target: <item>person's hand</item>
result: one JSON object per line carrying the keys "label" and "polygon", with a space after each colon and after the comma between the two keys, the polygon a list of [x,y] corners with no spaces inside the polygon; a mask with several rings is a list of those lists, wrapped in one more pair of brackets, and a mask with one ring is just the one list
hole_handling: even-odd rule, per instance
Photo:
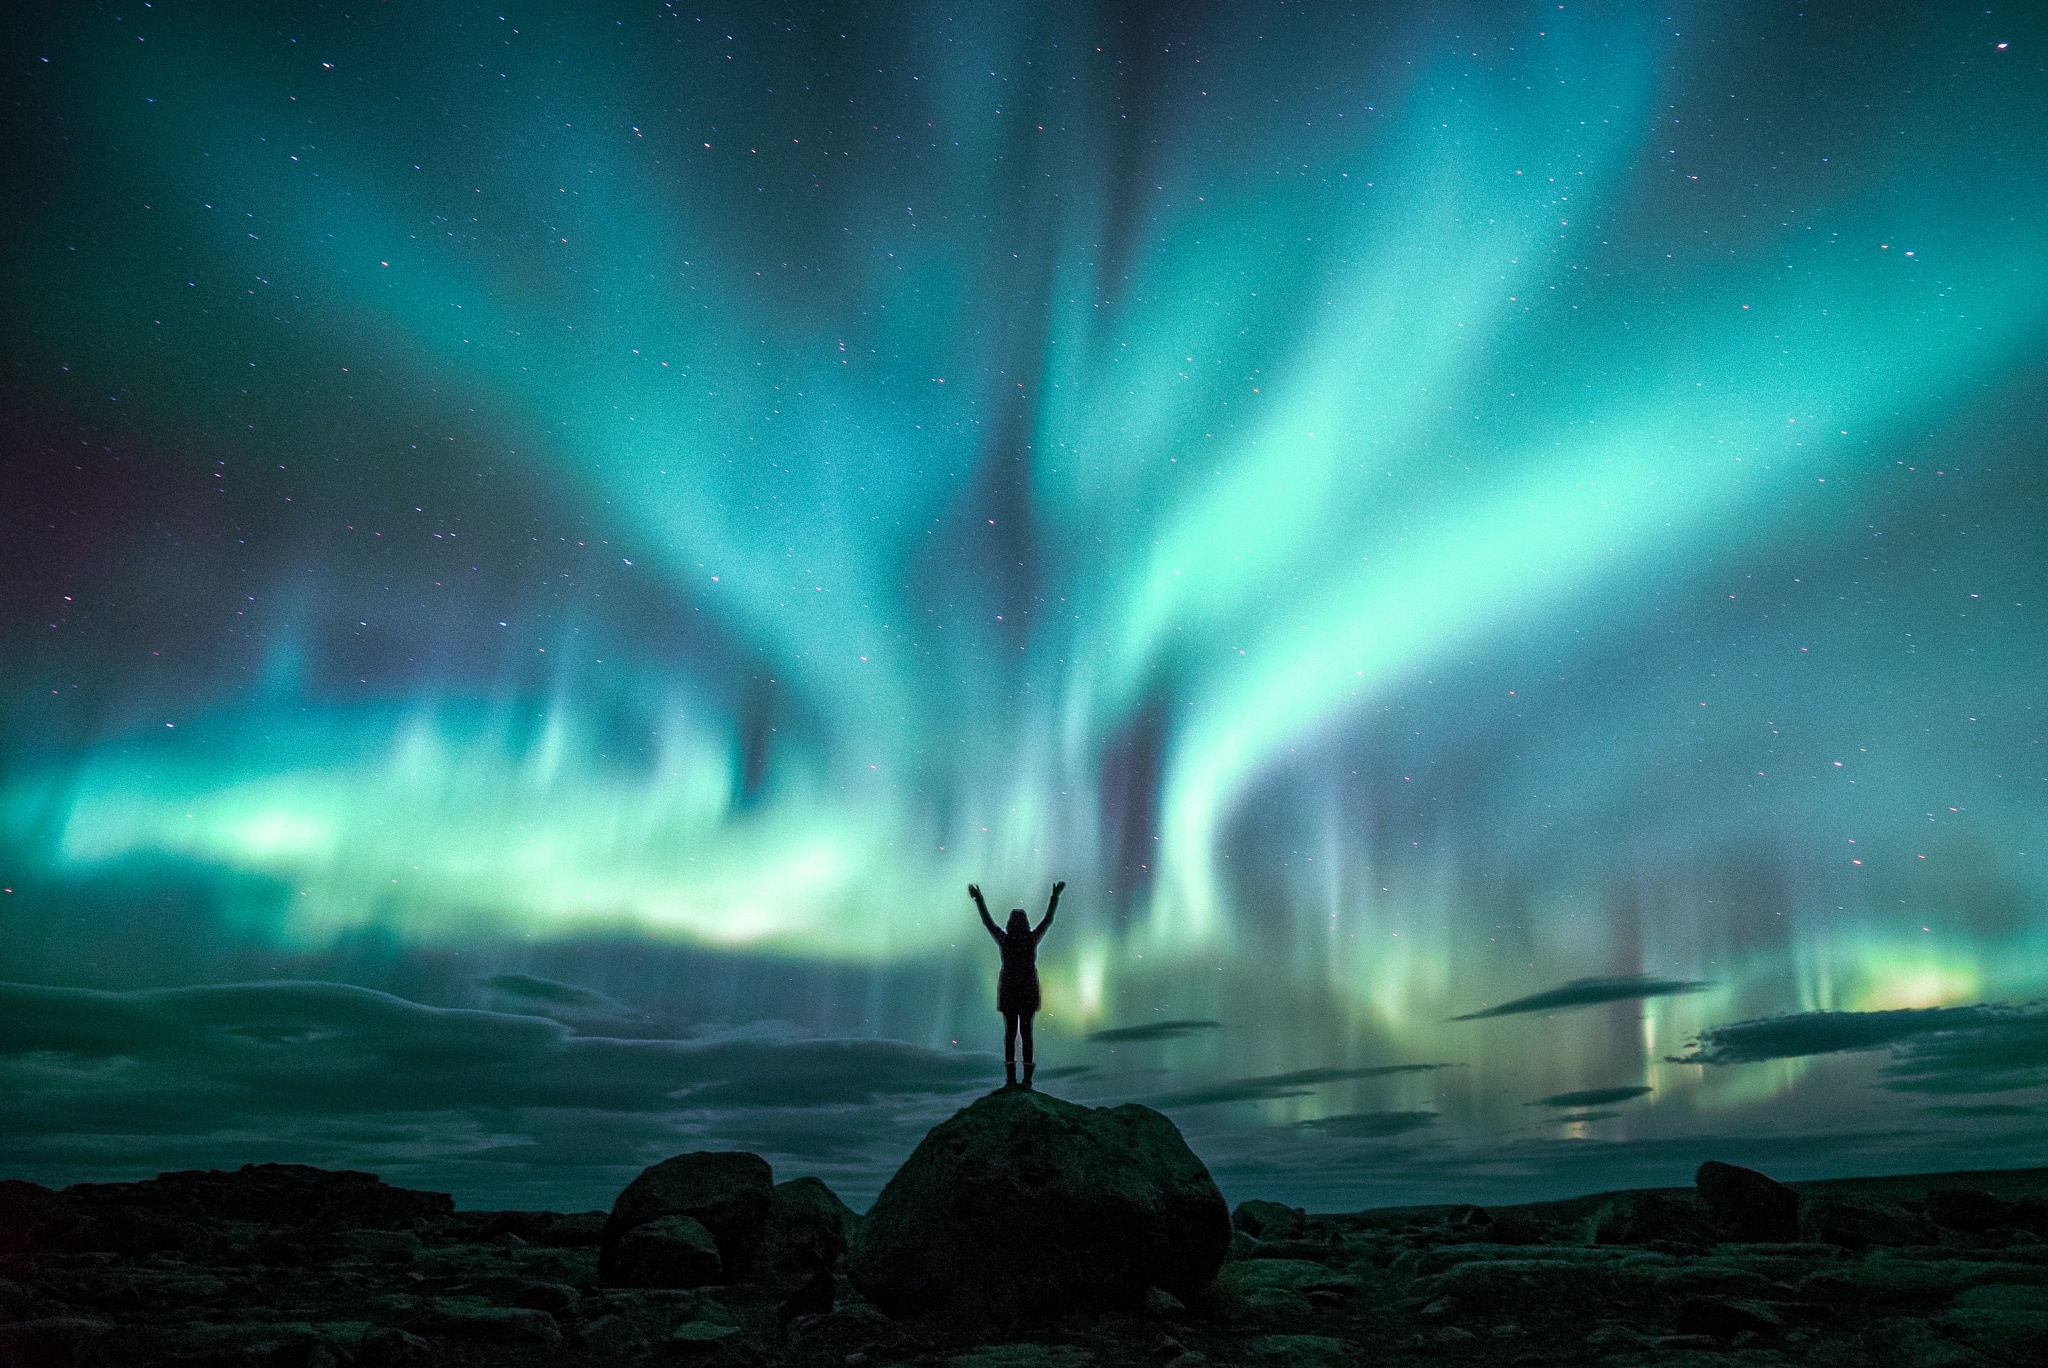
{"label": "person's hand", "polygon": [[970,897],[979,902],[982,896],[978,884],[971,883],[967,886]]}
{"label": "person's hand", "polygon": [[1056,881],[1053,888],[1053,892],[1055,896],[1059,895],[1063,891],[1066,886],[1065,881]]}

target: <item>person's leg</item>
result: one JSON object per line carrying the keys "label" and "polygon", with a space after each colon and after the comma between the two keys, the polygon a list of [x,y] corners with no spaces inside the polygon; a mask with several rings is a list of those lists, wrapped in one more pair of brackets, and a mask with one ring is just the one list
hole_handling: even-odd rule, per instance
{"label": "person's leg", "polygon": [[1020,1014],[1018,1020],[1022,1046],[1022,1058],[1027,1069],[1033,1066],[1033,1014]]}
{"label": "person's leg", "polygon": [[1014,1065],[1016,1058],[1016,1043],[1020,1028],[1020,1014],[1006,1011],[1003,1015],[1004,1021],[1004,1053],[1006,1065]]}

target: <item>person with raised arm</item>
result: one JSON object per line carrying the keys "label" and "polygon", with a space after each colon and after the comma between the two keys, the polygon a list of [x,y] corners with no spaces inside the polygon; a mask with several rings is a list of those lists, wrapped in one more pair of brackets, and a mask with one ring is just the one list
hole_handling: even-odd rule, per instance
{"label": "person with raised arm", "polygon": [[1034,1070],[1032,1018],[1041,1006],[1041,993],[1035,958],[1037,946],[1052,923],[1065,882],[1054,883],[1044,917],[1034,929],[1024,908],[1012,909],[1005,928],[999,928],[991,916],[978,884],[970,884],[968,890],[984,925],[1001,950],[997,1005],[1004,1020],[1004,1049],[1007,1084],[1016,1085],[1017,1046],[1021,1039],[1025,1087],[1030,1087]]}

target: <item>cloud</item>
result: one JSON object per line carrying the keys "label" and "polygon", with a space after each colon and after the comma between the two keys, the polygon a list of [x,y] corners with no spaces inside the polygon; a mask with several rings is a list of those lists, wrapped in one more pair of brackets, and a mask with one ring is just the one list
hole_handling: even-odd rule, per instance
{"label": "cloud", "polygon": [[1574,1112],[1548,1118],[1546,1124],[1582,1124],[1617,1118],[1622,1113],[1615,1111],[1590,1111],[1588,1112]]}
{"label": "cloud", "polygon": [[580,986],[524,973],[509,972],[497,974],[483,980],[482,985],[493,993],[549,1015],[556,1015],[573,1020],[629,1017],[632,1013],[624,1004],[602,993]]}
{"label": "cloud", "polygon": [[601,1171],[612,1192],[638,1166],[685,1148],[732,1148],[740,1135],[786,1140],[794,1157],[863,1154],[893,1135],[896,1117],[928,1109],[941,1115],[963,1095],[991,1085],[997,1076],[993,1055],[928,1049],[893,1040],[810,1038],[786,1032],[705,1040],[628,1039],[582,1034],[544,1015],[430,1007],[377,991],[336,983],[287,981],[118,992],[0,983],[0,1164],[84,1168],[105,1165],[150,1171],[167,1163],[220,1163],[289,1155],[308,1162],[511,1174],[543,1162]]}
{"label": "cloud", "polygon": [[1651,1093],[1654,1089],[1645,1085],[1623,1085],[1566,1092],[1535,1100],[1525,1105],[1562,1108],[1599,1107],[1634,1099]]}
{"label": "cloud", "polygon": [[1943,1115],[1976,1118],[2013,1117],[2037,1117],[2042,1111],[2042,1106],[2007,1103],[1958,1103],[1931,1105],[1926,1110]]}
{"label": "cloud", "polygon": [[1470,1021],[1519,1014],[1576,1008],[1614,1002],[1700,992],[1715,986],[1713,982],[1662,979],[1639,975],[1575,979],[1561,986],[1477,1011],[1449,1018],[1453,1021]]}
{"label": "cloud", "polygon": [[1430,1063],[1337,1068],[1318,1068],[1235,1080],[1163,1094],[1150,1099],[1150,1104],[1157,1107],[1195,1107],[1231,1102],[1268,1100],[1307,1095],[1318,1085],[1330,1082],[1433,1071],[1458,1066],[1444,1063]]}
{"label": "cloud", "polygon": [[1083,1038],[1092,1043],[1140,1042],[1180,1038],[1201,1031],[1221,1029],[1221,1022],[1205,1019],[1178,1019],[1127,1027],[1105,1029],[1089,1033]]}
{"label": "cloud", "polygon": [[1880,1074],[1892,1090],[1938,1094],[2011,1091],[2048,1085],[2048,1013],[2037,1004],[1982,1003],[1968,1006],[1864,1012],[1825,1011],[1789,1014],[1709,1027],[1700,1032],[1687,1055],[1673,1057],[1671,1062],[1717,1066],[1830,1054],[1889,1050],[1891,1058]]}
{"label": "cloud", "polygon": [[1347,1138],[1386,1138],[1433,1126],[1438,1119],[1438,1112],[1412,1110],[1346,1113],[1297,1123],[1299,1129],[1317,1131],[1326,1135]]}

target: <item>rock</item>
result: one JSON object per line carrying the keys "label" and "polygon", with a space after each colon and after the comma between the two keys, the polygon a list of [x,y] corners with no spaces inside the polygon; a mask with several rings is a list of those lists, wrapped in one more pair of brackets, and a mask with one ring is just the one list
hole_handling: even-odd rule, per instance
{"label": "rock", "polygon": [[1607,1245],[1639,1245],[1662,1242],[1691,1246],[1715,1244],[1719,1235],[1704,1209],[1692,1197],[1657,1191],[1619,1193],[1595,1213],[1592,1222],[1592,1243]]}
{"label": "rock", "polygon": [[1186,1315],[1186,1305],[1178,1298],[1158,1286],[1147,1286],[1140,1305],[1140,1313],[1153,1320],[1165,1320],[1178,1318]]}
{"label": "rock", "polygon": [[726,1322],[707,1320],[694,1320],[677,1327],[669,1337],[672,1342],[688,1344],[710,1344],[737,1334],[739,1328]]}
{"label": "rock", "polygon": [[389,1327],[370,1331],[360,1343],[355,1358],[355,1368],[434,1368],[443,1362],[443,1356],[438,1346],[419,1336],[403,1330]]}
{"label": "rock", "polygon": [[1243,1351],[1251,1361],[1301,1366],[1301,1368],[1332,1368],[1357,1361],[1357,1347],[1347,1341],[1327,1336],[1308,1334],[1270,1334],[1256,1337],[1243,1344]]}
{"label": "rock", "polygon": [[1278,1203],[1254,1199],[1239,1204],[1230,1218],[1233,1228],[1262,1241],[1297,1238],[1306,1227],[1306,1214],[1303,1209],[1287,1207]]}
{"label": "rock", "polygon": [[576,1333],[575,1342],[581,1349],[602,1361],[614,1361],[636,1356],[647,1348],[648,1340],[642,1330],[626,1317],[618,1314],[607,1314],[585,1323]]}
{"label": "rock", "polygon": [[345,1170],[333,1171],[293,1164],[251,1164],[234,1171],[183,1171],[164,1173],[154,1180],[126,1183],[73,1185],[63,1195],[88,1214],[152,1211],[178,1221],[229,1221],[292,1229],[308,1227],[406,1229],[418,1221],[440,1219],[453,1214],[453,1198],[447,1194],[401,1188],[383,1183],[375,1174]]}
{"label": "rock", "polygon": [[615,1282],[617,1244],[628,1231],[667,1216],[689,1217],[711,1232],[726,1280],[739,1282],[752,1274],[763,1240],[774,1186],[770,1166],[757,1155],[743,1152],[696,1152],[670,1158],[643,1171],[617,1198],[600,1238],[599,1274],[606,1282]]}
{"label": "rock", "polygon": [[778,1325],[786,1328],[799,1317],[821,1317],[829,1315],[834,1308],[836,1297],[835,1279],[829,1269],[821,1267],[815,1270],[808,1280],[798,1286],[779,1306],[777,1314]]}
{"label": "rock", "polygon": [[1094,1307],[1135,1305],[1153,1284],[1185,1299],[1207,1287],[1222,1264],[1231,1236],[1230,1213],[1210,1174],[1166,1117],[1138,1104],[1089,1109],[1028,1088],[991,1092],[931,1131],[883,1190],[856,1234],[847,1269],[857,1290],[887,1313],[903,1315],[940,1311],[1001,1320]]}
{"label": "rock", "polygon": [[951,1357],[947,1360],[949,1368],[1085,1368],[1095,1360],[1091,1351],[1078,1346],[1019,1343],[989,1346]]}
{"label": "rock", "polygon": [[1800,1217],[1801,1238],[1857,1251],[1874,1246],[1908,1246],[1935,1243],[1936,1236],[1931,1223],[1897,1208],[1872,1202],[1856,1202],[1835,1198],[1818,1198],[1807,1201]]}
{"label": "rock", "polygon": [[609,1215],[601,1211],[573,1213],[504,1210],[495,1211],[458,1212],[445,1225],[465,1239],[485,1241],[507,1233],[516,1237],[531,1245],[562,1248],[595,1246],[599,1244]]}
{"label": "rock", "polygon": [[775,1185],[771,1192],[758,1272],[761,1279],[783,1289],[803,1284],[821,1270],[831,1273],[848,1250],[848,1230],[858,1219],[825,1183],[814,1177],[802,1177]]}
{"label": "rock", "polygon": [[668,1215],[634,1227],[618,1239],[611,1251],[611,1265],[607,1281],[615,1286],[678,1289],[712,1285],[722,1281],[724,1270],[718,1246],[711,1232],[699,1221],[686,1215]]}
{"label": "rock", "polygon": [[54,1190],[37,1183],[13,1179],[0,1181],[0,1255],[24,1252],[34,1248],[50,1247],[85,1218],[77,1206]]}
{"label": "rock", "polygon": [[1799,1240],[1799,1197],[1796,1191],[1755,1170],[1710,1160],[1698,1167],[1695,1180],[1698,1203],[1729,1240],[1748,1243],[1793,1243]]}
{"label": "rock", "polygon": [[0,1364],[10,1368],[79,1368],[100,1362],[94,1347],[110,1328],[106,1321],[67,1316],[33,1318],[0,1325]]}
{"label": "rock", "polygon": [[534,1282],[520,1288],[512,1299],[515,1306],[561,1315],[567,1313],[579,1303],[580,1297],[575,1288],[560,1283]]}
{"label": "rock", "polygon": [[1695,1296],[1684,1297],[1677,1309],[1673,1326],[1679,1335],[1708,1335],[1720,1340],[1728,1340],[1745,1331],[1761,1334],[1783,1329],[1783,1319],[1765,1303],[1722,1296]]}
{"label": "rock", "polygon": [[2011,1223],[2018,1208],[1987,1191],[1977,1189],[1937,1188],[1927,1192],[1923,1205],[1927,1217],[1937,1225],[1968,1233],[1979,1233]]}
{"label": "rock", "polygon": [[561,1337],[555,1318],[543,1311],[525,1308],[499,1306],[479,1297],[462,1296],[438,1298],[422,1321],[422,1326],[438,1336],[503,1344],[549,1346],[559,1344]]}

